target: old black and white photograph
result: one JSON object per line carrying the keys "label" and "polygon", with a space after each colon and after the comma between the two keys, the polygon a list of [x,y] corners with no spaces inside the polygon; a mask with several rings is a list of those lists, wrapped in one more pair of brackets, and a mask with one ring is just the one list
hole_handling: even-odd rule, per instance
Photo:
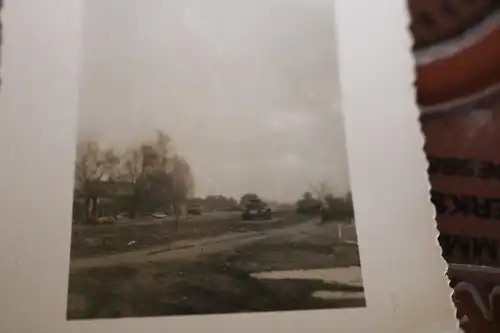
{"label": "old black and white photograph", "polygon": [[358,246],[355,214],[350,183],[335,34],[334,3],[329,0],[90,0],[85,2],[81,54],[72,216],[67,318],[72,320],[135,317],[170,316],[353,308],[366,307]]}

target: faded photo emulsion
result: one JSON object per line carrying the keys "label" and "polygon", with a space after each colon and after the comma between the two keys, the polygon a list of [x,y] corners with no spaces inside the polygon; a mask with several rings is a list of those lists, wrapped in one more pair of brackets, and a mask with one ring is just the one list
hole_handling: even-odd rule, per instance
{"label": "faded photo emulsion", "polygon": [[366,307],[350,186],[336,54],[333,0],[210,0],[90,0],[85,2],[75,169],[67,319],[82,319],[211,314]]}

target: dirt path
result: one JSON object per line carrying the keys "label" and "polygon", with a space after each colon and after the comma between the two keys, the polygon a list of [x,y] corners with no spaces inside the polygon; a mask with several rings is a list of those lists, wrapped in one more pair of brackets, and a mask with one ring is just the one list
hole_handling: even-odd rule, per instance
{"label": "dirt path", "polygon": [[117,254],[108,255],[95,258],[86,258],[76,259],[71,262],[70,267],[72,270],[84,268],[97,267],[103,267],[127,264],[136,264],[149,262],[175,260],[178,259],[193,259],[200,255],[212,254],[229,251],[235,248],[272,237],[279,237],[291,235],[307,234],[317,226],[318,220],[311,220],[300,224],[280,229],[273,229],[259,232],[255,231],[234,234],[230,233],[221,236],[175,242],[167,246],[158,247]]}

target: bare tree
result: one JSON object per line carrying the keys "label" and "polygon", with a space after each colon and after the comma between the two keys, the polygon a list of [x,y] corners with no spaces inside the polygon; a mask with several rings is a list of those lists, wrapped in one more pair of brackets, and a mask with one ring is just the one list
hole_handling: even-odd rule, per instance
{"label": "bare tree", "polygon": [[122,173],[121,178],[131,183],[133,187],[133,194],[130,202],[129,209],[129,214],[131,218],[135,218],[140,198],[140,178],[143,174],[143,157],[142,153],[140,149],[129,149],[125,152],[122,167]]}
{"label": "bare tree", "polygon": [[194,181],[189,164],[186,161],[182,156],[176,154],[173,156],[172,161],[171,180],[172,178],[172,194],[171,199],[172,207],[175,218],[176,225],[176,229],[180,228],[179,227],[179,218],[181,214],[181,207],[186,204],[189,198],[193,195],[194,187]]}
{"label": "bare tree", "polygon": [[[116,159],[113,151],[100,151],[97,143],[88,143],[82,146],[80,156],[79,171],[91,175],[83,178],[88,179],[100,179],[106,175],[110,178],[124,180],[131,183],[133,187],[133,195],[130,200],[129,213],[132,218],[136,216],[138,209],[150,212],[156,211],[160,207],[175,214],[177,229],[179,225],[179,218],[181,214],[181,208],[193,194],[194,182],[189,164],[181,155],[174,153],[171,143],[171,138],[163,132],[158,131],[155,141],[144,143],[137,147],[126,150],[121,160],[117,159],[120,167],[115,169]],[[114,165],[109,169],[108,165]]]}
{"label": "bare tree", "polygon": [[83,141],[78,144],[77,148],[75,166],[75,185],[83,192],[85,203],[85,220],[94,217],[96,212],[99,193],[99,182],[104,178],[110,179],[117,175],[117,167],[121,161],[115,153],[113,149],[102,150],[97,142],[91,141]]}
{"label": "bare tree", "polygon": [[303,200],[309,201],[314,199],[314,198],[311,192],[305,192],[302,197]]}
{"label": "bare tree", "polygon": [[315,197],[319,200],[324,203],[327,196],[331,194],[333,192],[330,185],[326,182],[321,182],[315,185],[311,185],[311,190]]}
{"label": "bare tree", "polygon": [[142,145],[141,151],[142,150],[144,162],[143,167],[147,185],[149,192],[154,198],[153,202],[156,207],[160,205],[164,207],[171,206],[173,211],[173,194],[174,188],[172,172],[173,166],[171,140],[169,136],[162,131],[157,131],[155,141],[149,144]]}
{"label": "bare tree", "polygon": [[171,185],[170,176],[166,173],[169,165],[170,144],[171,140],[169,136],[158,130],[155,141],[144,143],[135,148],[130,148],[125,152],[124,161],[121,168],[122,174],[121,178],[128,182],[132,183],[133,189],[133,196],[131,199],[129,207],[130,209],[129,214],[134,219],[139,205],[143,204],[143,208],[149,211],[157,209],[163,196],[163,203],[168,196],[166,192],[170,191]]}
{"label": "bare tree", "polygon": [[170,156],[171,152],[171,144],[172,140],[168,135],[161,131],[157,131],[157,136],[156,141],[153,147],[157,155],[157,163],[158,163],[157,167],[163,170],[168,170],[171,165],[171,160]]}
{"label": "bare tree", "polygon": [[129,149],[125,152],[124,157],[122,174],[122,178],[133,183],[137,182],[142,173],[143,167],[143,159],[141,151],[138,149]]}

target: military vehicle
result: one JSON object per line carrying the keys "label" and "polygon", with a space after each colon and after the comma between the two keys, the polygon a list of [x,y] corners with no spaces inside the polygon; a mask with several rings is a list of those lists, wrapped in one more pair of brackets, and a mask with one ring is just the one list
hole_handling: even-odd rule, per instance
{"label": "military vehicle", "polygon": [[201,206],[202,205],[196,205],[192,204],[194,205],[189,205],[187,211],[188,215],[202,215],[203,210]]}
{"label": "military vehicle", "polygon": [[242,217],[243,220],[255,220],[259,219],[264,220],[272,220],[272,210],[269,205],[260,199],[255,198],[248,201],[245,207],[243,208]]}
{"label": "military vehicle", "polygon": [[323,211],[323,205],[321,201],[316,199],[302,199],[300,200],[299,200],[296,207],[296,211],[298,214],[305,215],[320,215]]}

